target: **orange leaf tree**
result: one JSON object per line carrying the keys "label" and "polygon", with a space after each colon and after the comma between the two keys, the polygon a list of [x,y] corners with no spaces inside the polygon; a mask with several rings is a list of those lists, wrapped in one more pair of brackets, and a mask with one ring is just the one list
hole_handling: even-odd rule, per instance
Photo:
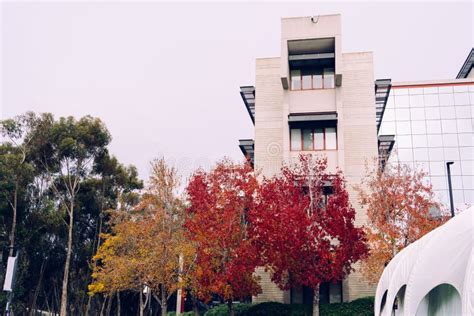
{"label": "orange leaf tree", "polygon": [[306,286],[313,289],[313,315],[319,315],[319,285],[324,282],[342,280],[352,269],[352,264],[365,256],[367,252],[363,230],[354,226],[355,210],[351,207],[342,172],[329,173],[326,168],[326,161],[314,159],[309,155],[301,155],[298,163],[291,166],[284,166],[279,174],[271,178],[264,179],[259,190],[259,202],[250,214],[252,238],[257,242],[259,252],[270,271],[272,280],[282,289],[289,289],[296,286]]}
{"label": "orange leaf tree", "polygon": [[425,180],[426,172],[415,170],[404,164],[387,164],[385,169],[368,170],[367,175],[357,189],[360,203],[367,208],[368,226],[366,231],[371,254],[362,262],[362,271],[370,282],[377,282],[386,264],[401,250],[444,222],[445,218],[445,212],[441,210],[440,204],[436,202],[432,188]]}
{"label": "orange leaf tree", "polygon": [[227,160],[222,160],[209,173],[201,170],[194,173],[187,187],[189,205],[186,225],[190,238],[195,242],[197,249],[196,263],[194,276],[196,295],[203,299],[210,299],[213,294],[217,295],[224,301],[228,303],[229,309],[229,314],[233,315],[232,301],[257,294],[260,290],[257,277],[253,273],[257,264],[258,257],[252,241],[248,235],[248,225],[247,212],[254,207],[254,198],[258,186],[258,182],[250,165],[235,164]]}
{"label": "orange leaf tree", "polygon": [[176,194],[179,183],[176,169],[167,166],[162,158],[152,163],[152,172],[147,190],[143,195],[140,202],[131,213],[115,212],[115,223],[112,228],[112,234],[105,236],[105,241],[94,258],[99,263],[94,270],[93,277],[94,281],[89,287],[91,294],[98,293],[110,294],[119,291],[130,290],[139,292],[140,302],[140,315],[143,315],[143,310],[149,299],[149,295],[143,304],[142,292],[146,286],[160,305],[162,315],[167,315],[167,302],[171,295],[188,280],[187,276],[194,259],[194,248],[184,235],[184,205],[182,201]]}

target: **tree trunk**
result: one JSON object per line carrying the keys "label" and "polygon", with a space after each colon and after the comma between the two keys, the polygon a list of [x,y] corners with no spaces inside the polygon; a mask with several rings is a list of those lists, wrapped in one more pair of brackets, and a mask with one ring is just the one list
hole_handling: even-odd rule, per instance
{"label": "tree trunk", "polygon": [[16,180],[15,183],[14,195],[13,199],[12,210],[12,225],[10,235],[10,244],[9,255],[11,258],[14,254],[15,238],[16,225],[17,219],[17,206],[18,186],[18,180]]}
{"label": "tree trunk", "polygon": [[120,316],[121,314],[121,304],[120,295],[120,291],[117,291],[117,295],[116,293],[117,299],[117,315],[115,316]]}
{"label": "tree trunk", "polygon": [[197,297],[196,299],[195,295],[190,296],[192,297],[193,309],[194,316],[200,316],[199,307],[198,308]]}
{"label": "tree trunk", "polygon": [[313,291],[313,310],[312,315],[315,316],[319,316],[319,286],[317,286]]}
{"label": "tree trunk", "polygon": [[31,305],[30,315],[35,315],[36,311],[36,304],[37,300],[41,287],[42,280],[43,278],[44,272],[46,265],[46,260],[43,260],[41,265],[39,279],[38,277],[38,282],[34,293]]}
{"label": "tree trunk", "polygon": [[[161,288],[161,316],[166,316],[167,314],[167,292],[165,286],[162,285]],[[178,314],[178,311],[176,311],[176,314]]]}
{"label": "tree trunk", "polygon": [[74,220],[73,221],[74,209],[74,196],[72,196],[70,200],[69,220],[68,233],[68,240],[67,253],[65,265],[62,285],[61,302],[60,316],[67,316],[68,289],[68,280],[69,274],[70,264],[72,253],[73,230],[73,226]]}
{"label": "tree trunk", "polygon": [[109,316],[110,316],[112,304],[113,302],[113,295],[111,294],[108,299],[108,301],[106,309],[106,315]]}
{"label": "tree trunk", "polygon": [[88,316],[89,316],[90,307],[92,302],[92,296],[90,295],[88,295],[88,300],[86,305],[85,314],[83,315]]}
{"label": "tree trunk", "polygon": [[228,307],[228,315],[230,316],[234,316],[234,312],[232,300],[231,298],[227,303]]}
{"label": "tree trunk", "polygon": [[144,315],[144,311],[143,296],[142,298],[143,292],[142,294],[143,289],[141,288],[139,292],[139,315],[142,316]]}
{"label": "tree trunk", "polygon": [[104,316],[104,312],[105,306],[107,302],[108,298],[108,296],[104,296],[104,301],[102,303],[100,312],[100,316]]}

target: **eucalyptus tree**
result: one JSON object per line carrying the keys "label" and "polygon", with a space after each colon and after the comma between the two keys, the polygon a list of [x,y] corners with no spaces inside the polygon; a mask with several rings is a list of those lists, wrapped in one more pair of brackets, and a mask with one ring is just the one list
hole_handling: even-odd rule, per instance
{"label": "eucalyptus tree", "polygon": [[34,128],[36,120],[36,115],[30,112],[14,118],[0,121],[0,135],[7,140],[0,145],[0,197],[7,202],[12,212],[11,226],[9,234],[9,256],[14,256],[15,240],[19,199],[24,198],[27,186],[32,180],[34,176],[34,170],[32,165],[26,160],[31,148],[30,143],[29,132]]}
{"label": "eucalyptus tree", "polygon": [[45,114],[29,135],[33,148],[33,159],[36,169],[43,173],[46,177],[57,201],[57,209],[65,215],[65,224],[67,228],[67,242],[62,284],[60,315],[63,316],[67,315],[68,301],[68,290],[69,276],[73,246],[74,213],[77,208],[76,199],[82,183],[93,173],[93,167],[95,162],[104,152],[111,139],[109,132],[100,119],[87,116],[77,120],[73,117],[62,117],[56,122],[51,114]]}

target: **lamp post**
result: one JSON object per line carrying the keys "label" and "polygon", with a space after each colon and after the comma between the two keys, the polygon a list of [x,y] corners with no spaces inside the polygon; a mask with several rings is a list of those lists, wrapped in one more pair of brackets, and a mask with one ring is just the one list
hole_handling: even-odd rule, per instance
{"label": "lamp post", "polygon": [[447,171],[448,181],[448,186],[450,202],[451,216],[451,217],[455,217],[454,208],[453,195],[452,188],[451,175],[450,166],[455,163],[452,161],[448,161],[450,162],[446,162]]}

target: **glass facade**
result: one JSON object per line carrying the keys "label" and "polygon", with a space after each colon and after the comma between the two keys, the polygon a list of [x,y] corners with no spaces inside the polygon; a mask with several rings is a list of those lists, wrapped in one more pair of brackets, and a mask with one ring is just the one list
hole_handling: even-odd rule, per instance
{"label": "glass facade", "polygon": [[463,209],[468,205],[474,205],[474,146],[473,142],[474,134],[474,84],[464,84],[462,85],[451,85],[399,87],[394,86],[390,93],[381,125],[379,135],[395,135],[395,144],[389,161],[408,164],[413,168],[422,169],[428,173],[428,177],[439,200],[449,208],[449,200],[447,180],[446,161],[453,161],[451,168],[454,203],[456,208]]}

